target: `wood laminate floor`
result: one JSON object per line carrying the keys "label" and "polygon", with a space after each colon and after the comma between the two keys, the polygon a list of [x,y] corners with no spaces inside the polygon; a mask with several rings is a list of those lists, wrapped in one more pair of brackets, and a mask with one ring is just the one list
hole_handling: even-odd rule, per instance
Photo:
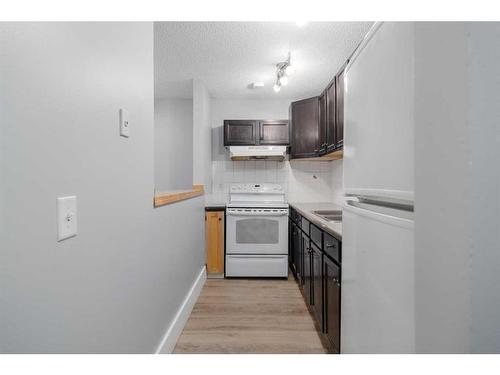
{"label": "wood laminate floor", "polygon": [[208,279],[185,327],[177,343],[174,353],[326,353],[327,349],[315,327],[314,321],[306,306],[298,286],[291,275],[288,280],[260,279]]}

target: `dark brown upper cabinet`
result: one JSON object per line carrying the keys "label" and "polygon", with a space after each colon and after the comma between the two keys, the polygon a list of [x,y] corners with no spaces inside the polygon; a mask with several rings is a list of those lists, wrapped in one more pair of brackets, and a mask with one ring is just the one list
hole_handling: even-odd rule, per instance
{"label": "dark brown upper cabinet", "polygon": [[289,124],[288,120],[261,120],[259,123],[259,145],[289,145]]}
{"label": "dark brown upper cabinet", "polygon": [[336,78],[334,78],[329,84],[325,90],[326,94],[326,102],[327,112],[325,124],[326,131],[325,140],[325,154],[336,150],[336,123],[336,107],[337,109],[336,100]]}
{"label": "dark brown upper cabinet", "polygon": [[320,138],[319,153],[321,155],[327,153],[327,143],[323,140],[326,140],[328,132],[327,125],[328,127],[327,104],[328,104],[327,97],[327,89],[319,97],[319,140]]}
{"label": "dark brown upper cabinet", "polygon": [[335,123],[335,137],[336,149],[339,149],[343,147],[343,140],[344,118],[344,91],[345,87],[344,84],[345,68],[345,64],[337,75],[335,79],[336,83],[336,98]]}
{"label": "dark brown upper cabinet", "polygon": [[292,102],[290,107],[291,127],[291,158],[306,158],[319,156],[319,96],[314,97],[294,102]]}
{"label": "dark brown upper cabinet", "polygon": [[224,146],[235,145],[256,145],[257,143],[258,121],[254,120],[224,120]]}
{"label": "dark brown upper cabinet", "polygon": [[224,120],[224,146],[243,145],[289,145],[289,124],[288,120]]}
{"label": "dark brown upper cabinet", "polygon": [[343,149],[344,105],[344,78],[347,61],[337,74],[330,82],[323,92],[319,96],[291,103],[290,110],[291,128],[291,158],[313,158],[329,154],[327,160],[331,160],[342,157],[342,153],[330,154]]}

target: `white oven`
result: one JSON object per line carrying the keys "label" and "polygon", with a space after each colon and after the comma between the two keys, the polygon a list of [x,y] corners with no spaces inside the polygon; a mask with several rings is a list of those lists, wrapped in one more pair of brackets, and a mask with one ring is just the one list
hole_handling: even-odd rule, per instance
{"label": "white oven", "polygon": [[228,208],[226,212],[227,219],[226,252],[230,254],[288,254],[288,221],[287,217],[288,213],[288,209],[258,208]]}
{"label": "white oven", "polygon": [[280,185],[272,184],[233,184],[231,188],[231,201],[226,210],[226,276],[231,277],[288,277],[288,206],[284,201],[284,194],[283,189]]}

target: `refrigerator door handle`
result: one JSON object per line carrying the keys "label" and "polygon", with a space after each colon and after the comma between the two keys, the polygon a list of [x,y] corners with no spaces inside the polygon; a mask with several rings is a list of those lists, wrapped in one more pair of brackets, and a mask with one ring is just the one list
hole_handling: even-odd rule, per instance
{"label": "refrigerator door handle", "polygon": [[355,200],[345,199],[343,206],[344,210],[376,220],[390,224],[408,228],[413,228],[414,224],[413,216],[413,212],[401,210],[399,210],[392,208],[359,202]]}

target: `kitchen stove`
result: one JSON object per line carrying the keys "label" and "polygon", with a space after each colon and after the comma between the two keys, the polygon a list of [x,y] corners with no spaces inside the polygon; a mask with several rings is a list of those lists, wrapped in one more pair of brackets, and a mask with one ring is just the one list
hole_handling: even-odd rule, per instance
{"label": "kitchen stove", "polygon": [[288,205],[285,201],[285,194],[282,185],[265,183],[263,184],[232,184],[230,188],[230,202],[226,208],[227,222],[226,247],[226,277],[288,277]]}

